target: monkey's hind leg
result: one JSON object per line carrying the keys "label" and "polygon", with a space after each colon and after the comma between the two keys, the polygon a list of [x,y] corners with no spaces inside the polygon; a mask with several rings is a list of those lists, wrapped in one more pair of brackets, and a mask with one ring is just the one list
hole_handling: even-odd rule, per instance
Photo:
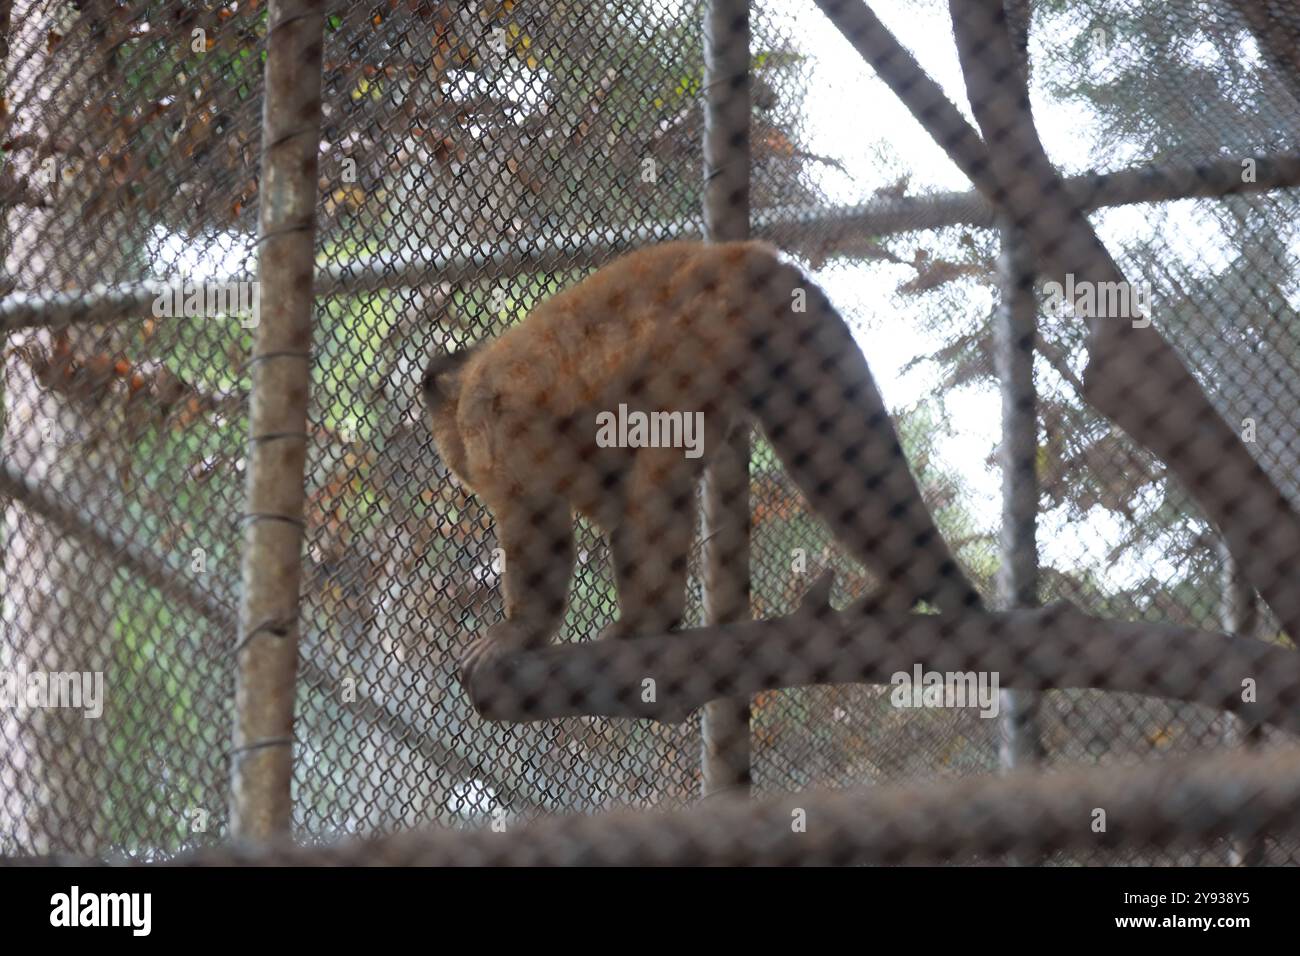
{"label": "monkey's hind leg", "polygon": [[[610,542],[620,606],[620,618],[601,633],[601,639],[660,634],[679,628],[684,618],[689,556],[696,510],[694,473],[680,458],[670,463],[662,453],[648,456],[635,469],[621,523],[610,531]],[[680,457],[679,449],[665,450]]]}

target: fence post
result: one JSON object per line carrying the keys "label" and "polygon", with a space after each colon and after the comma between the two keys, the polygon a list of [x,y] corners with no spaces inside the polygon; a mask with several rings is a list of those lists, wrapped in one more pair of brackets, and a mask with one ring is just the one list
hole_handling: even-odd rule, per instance
{"label": "fence post", "polygon": [[[1222,595],[1220,609],[1221,628],[1232,637],[1256,638],[1259,628],[1259,616],[1255,592],[1243,575],[1240,566],[1221,539],[1219,546],[1222,563]],[[1236,714],[1225,712],[1222,716],[1222,735],[1224,743],[1231,747],[1256,749],[1263,740],[1263,729],[1260,724],[1246,721]],[[1237,839],[1228,846],[1228,866],[1259,866],[1265,863],[1263,841],[1258,837]]]}
{"label": "fence post", "polygon": [[291,820],[292,739],[297,661],[307,413],[311,368],[317,155],[320,136],[323,5],[319,0],[270,0],[265,74],[259,218],[258,299],[260,311],[251,361],[251,400],[238,641],[236,648],[236,712],[231,767],[231,832],[236,839],[261,840],[289,831]]}
{"label": "fence post", "polygon": [[[1000,225],[1001,252],[999,266],[1000,303],[994,320],[995,364],[1001,389],[1002,433],[999,450],[1003,498],[997,600],[1002,609],[1037,607],[1039,583],[1036,532],[1039,491],[1037,476],[1037,398],[1033,378],[1037,308],[1035,287],[1036,265],[1033,250],[1025,235],[1004,218]],[[1039,720],[1040,695],[1031,691],[1007,690],[1000,693],[1000,762],[1004,771],[1037,767],[1045,757]],[[1018,70],[1008,82],[1028,101],[1030,66],[1028,47],[1032,10],[1027,0],[1006,0],[1005,12],[1012,51]],[[1007,861],[1015,866],[1042,862],[1013,852]]]}
{"label": "fence post", "polygon": [[[1020,233],[1005,221],[1001,228],[1001,255],[999,261],[1000,303],[994,318],[994,359],[1001,390],[1002,430],[999,454],[1002,471],[1002,518],[999,542],[1000,562],[997,580],[997,600],[1001,609],[1028,608],[1038,605],[1038,569],[1036,527],[1039,492],[1037,476],[1037,414],[1033,367],[1037,310],[1034,255]],[[1045,757],[1038,720],[1039,695],[1031,691],[1003,690],[1000,702],[1000,761],[1003,769],[1032,768]]]}
{"label": "fence post", "polygon": [[[704,230],[707,241],[745,240],[749,235],[750,127],[750,13],[748,0],[709,0],[705,17]],[[747,619],[750,614],[749,520],[749,430],[739,429],[715,455],[705,475],[703,525],[705,544],[704,599],[707,621],[715,624]],[[702,712],[702,793],[705,797],[725,791],[748,791],[750,786],[750,706],[748,697],[710,701]]]}

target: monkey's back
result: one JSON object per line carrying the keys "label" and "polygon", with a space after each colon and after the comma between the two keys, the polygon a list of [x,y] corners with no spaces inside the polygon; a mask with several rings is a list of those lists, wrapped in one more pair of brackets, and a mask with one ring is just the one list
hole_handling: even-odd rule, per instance
{"label": "monkey's back", "polygon": [[495,439],[488,452],[498,465],[508,455],[520,469],[552,459],[557,448],[580,458],[595,441],[595,413],[616,410],[620,402],[645,411],[683,411],[725,417],[739,404],[722,369],[742,367],[750,338],[747,319],[762,306],[754,301],[754,278],[772,270],[777,261],[775,250],[760,242],[709,244],[676,240],[628,254],[539,305],[522,322],[482,349],[466,369],[459,414],[463,435]]}

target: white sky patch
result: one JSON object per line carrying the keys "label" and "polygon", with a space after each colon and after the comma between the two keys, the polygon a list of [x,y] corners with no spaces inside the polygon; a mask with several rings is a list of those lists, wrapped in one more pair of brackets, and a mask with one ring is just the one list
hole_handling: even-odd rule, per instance
{"label": "white sky patch", "polygon": [[220,233],[202,242],[177,234],[169,233],[161,227],[155,225],[148,248],[152,257],[151,269],[154,275],[165,278],[181,273],[198,280],[221,280],[237,277],[254,267],[253,253],[255,238],[243,234],[230,232]]}

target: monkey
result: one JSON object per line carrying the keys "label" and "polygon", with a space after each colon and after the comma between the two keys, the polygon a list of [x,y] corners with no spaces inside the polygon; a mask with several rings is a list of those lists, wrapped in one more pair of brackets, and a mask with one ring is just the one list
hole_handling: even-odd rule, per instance
{"label": "monkey", "polygon": [[[711,456],[733,429],[757,422],[802,495],[839,541],[873,573],[881,588],[871,606],[911,609],[921,601],[947,613],[980,607],[980,596],[956,562],[926,509],[866,360],[849,327],[820,288],[767,243],[671,241],[626,254],[544,301],[498,338],[429,359],[420,387],[433,441],[449,471],[493,513],[503,554],[504,620],[490,627],[461,660],[462,682],[493,656],[548,645],[562,624],[574,561],[573,514],[585,515],[609,537],[620,615],[601,639],[669,632],[683,625],[697,483]],[[658,416],[662,423],[702,422],[698,454],[669,443],[649,444],[629,426],[623,448],[600,434],[616,411],[623,421]]]}

